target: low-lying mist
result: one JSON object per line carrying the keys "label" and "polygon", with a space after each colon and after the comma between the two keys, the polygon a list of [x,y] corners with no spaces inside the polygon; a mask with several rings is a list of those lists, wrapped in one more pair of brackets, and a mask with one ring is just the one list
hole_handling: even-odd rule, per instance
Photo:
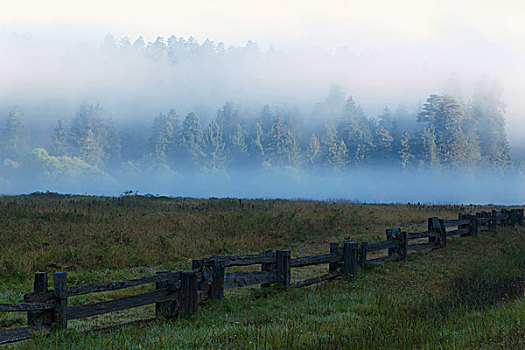
{"label": "low-lying mist", "polygon": [[110,176],[106,174],[74,177],[63,177],[52,179],[37,179],[29,175],[14,184],[0,183],[0,194],[8,195],[46,191],[63,193],[112,196],[131,195],[142,195],[207,198],[212,197],[303,199],[326,200],[345,200],[359,202],[388,203],[463,204],[485,204],[518,205],[525,203],[525,177],[514,174],[505,175],[481,169],[465,171],[411,170],[384,168],[370,168],[344,171],[304,171],[292,169],[261,171],[250,170],[209,173],[194,175],[173,174],[158,172],[129,173],[123,172]]}

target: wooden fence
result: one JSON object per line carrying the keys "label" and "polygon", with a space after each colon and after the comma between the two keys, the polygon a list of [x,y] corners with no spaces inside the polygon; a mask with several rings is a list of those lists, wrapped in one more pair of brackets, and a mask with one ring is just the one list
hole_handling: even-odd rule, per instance
{"label": "wooden fence", "polygon": [[[500,225],[523,225],[524,217],[524,209],[503,210],[477,213],[476,215],[460,214],[457,220],[444,220],[436,217],[428,218],[428,231],[416,233],[408,233],[398,228],[386,229],[386,240],[379,242],[365,242],[347,241],[331,243],[329,253],[320,255],[291,258],[290,250],[281,250],[254,255],[215,256],[192,260],[192,270],[182,271],[159,271],[155,274],[122,281],[75,286],[67,286],[67,272],[56,272],[53,276],[53,289],[48,288],[48,273],[40,272],[35,274],[33,291],[24,296],[24,303],[0,303],[0,312],[27,312],[27,327],[0,329],[0,344],[27,339],[36,335],[46,334],[55,329],[67,330],[68,321],[149,305],[155,303],[155,319],[168,319],[180,316],[190,316],[196,313],[198,305],[208,299],[223,299],[225,289],[259,285],[263,287],[276,283],[288,287],[303,287],[345,275],[354,279],[357,274],[357,265],[364,267],[368,264],[376,264],[399,259],[406,260],[409,251],[413,250],[442,248],[446,246],[448,237],[477,235],[478,231],[493,230]],[[155,289],[143,293],[101,302],[72,306],[68,305],[68,298],[93,293],[113,291],[148,284],[155,285]],[[313,278],[291,283],[291,269],[328,263],[328,273]],[[260,271],[245,272],[241,271],[227,272],[227,267],[261,265]],[[369,256],[382,250],[386,255],[374,258]],[[124,326],[120,324],[112,327]]]}

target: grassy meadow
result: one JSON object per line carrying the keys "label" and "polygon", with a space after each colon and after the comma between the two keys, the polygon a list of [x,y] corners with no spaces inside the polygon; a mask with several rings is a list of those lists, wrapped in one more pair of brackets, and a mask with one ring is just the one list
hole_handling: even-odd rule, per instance
{"label": "grassy meadow", "polygon": [[[525,227],[505,227],[493,232],[482,232],[476,237],[451,238],[445,249],[412,253],[406,262],[393,262],[358,270],[357,281],[342,279],[301,289],[261,288],[257,287],[227,290],[225,299],[200,305],[197,316],[135,327],[124,327],[109,333],[79,333],[86,329],[153,317],[155,308],[151,306],[70,322],[71,331],[10,345],[15,348],[28,349],[54,348],[67,349],[117,348],[128,349],[186,349],[201,348],[300,349],[304,348],[335,349],[357,348],[390,349],[525,348],[525,302],[522,277],[525,270]],[[372,241],[384,240],[386,228],[399,227],[412,232],[425,230],[428,216],[455,219],[459,212],[474,213],[491,207],[363,204],[340,201],[327,202],[278,200],[200,199],[133,196],[114,198],[58,195],[47,193],[12,197],[0,197],[0,302],[20,302],[25,292],[31,291],[34,272],[68,270],[68,285],[74,285],[122,279],[149,274],[161,269],[177,270],[189,267],[192,259],[209,255],[255,253],[268,249],[290,249],[293,257],[329,252],[329,242],[345,240]],[[151,289],[151,285],[71,298],[71,305],[120,297]],[[23,326],[27,318],[24,313],[0,314],[1,327]],[[326,272],[327,266],[292,269],[292,279],[300,279]]]}

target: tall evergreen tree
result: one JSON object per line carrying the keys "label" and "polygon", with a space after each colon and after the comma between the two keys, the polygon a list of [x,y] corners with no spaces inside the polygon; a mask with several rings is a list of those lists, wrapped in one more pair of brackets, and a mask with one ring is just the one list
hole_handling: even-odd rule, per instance
{"label": "tall evergreen tree", "polygon": [[80,106],[75,116],[71,122],[69,137],[72,156],[83,156],[82,148],[86,147],[86,139],[91,143],[96,142],[98,148],[102,149],[101,161],[96,164],[103,165],[108,162],[117,163],[120,159],[120,139],[117,130],[110,121],[103,117],[103,110],[101,106],[84,103]]}
{"label": "tall evergreen tree", "polygon": [[362,109],[355,102],[351,96],[347,100],[343,108],[342,114],[338,126],[338,132],[342,140],[344,140],[349,152],[350,158],[355,165],[363,164],[369,156],[373,147],[372,132],[371,124]]}
{"label": "tall evergreen tree", "polygon": [[273,166],[297,166],[300,160],[300,151],[296,140],[293,134],[285,128],[280,118],[277,118],[273,126],[268,139],[265,154],[267,162]]}
{"label": "tall evergreen tree", "polygon": [[242,166],[247,164],[249,155],[248,152],[248,148],[245,135],[244,130],[240,124],[237,124],[236,130],[230,137],[229,143],[230,145],[230,156],[233,164],[237,166]]}
{"label": "tall evergreen tree", "polygon": [[481,127],[477,131],[480,143],[480,152],[483,161],[490,166],[495,167],[504,167],[509,165],[511,161],[510,154],[510,149],[507,138],[505,127],[505,120],[504,116],[505,110],[505,106],[502,96],[502,91],[496,82],[490,83],[484,82],[480,82],[474,95],[472,110],[472,115]]}
{"label": "tall evergreen tree", "polygon": [[19,109],[14,109],[9,113],[2,126],[0,143],[1,151],[1,157],[4,159],[9,159],[13,161],[21,161],[29,154],[30,150],[29,136],[27,131],[25,122]]}
{"label": "tall evergreen tree", "polygon": [[203,136],[202,159],[203,167],[207,170],[221,170],[226,167],[227,155],[226,145],[223,140],[222,130],[218,124],[214,121],[209,124]]}
{"label": "tall evergreen tree", "polygon": [[185,118],[183,124],[182,137],[183,135],[183,146],[186,153],[189,159],[194,165],[198,165],[198,161],[202,156],[201,143],[202,145],[202,131],[200,121],[195,113],[191,112]]}
{"label": "tall evergreen tree", "polygon": [[401,167],[404,168],[408,167],[410,165],[411,161],[414,157],[414,155],[411,148],[410,141],[410,136],[407,131],[403,132],[402,136],[400,140],[400,148],[399,152],[400,162]]}
{"label": "tall evergreen tree", "polygon": [[463,122],[464,116],[461,108],[455,99],[450,96],[431,95],[428,99],[418,117],[418,121],[423,121],[428,123],[428,130],[435,135],[435,142],[438,156],[441,164],[447,167],[461,167],[465,165],[468,160],[466,137],[463,132]]}
{"label": "tall evergreen tree", "polygon": [[392,145],[394,140],[389,131],[383,126],[379,126],[375,131],[374,140],[374,160],[381,163],[384,162],[390,162],[393,157],[392,151],[393,151]]}
{"label": "tall evergreen tree", "polygon": [[65,156],[70,154],[70,150],[68,134],[67,128],[62,120],[59,120],[52,136],[51,144],[50,149],[52,155],[59,156]]}
{"label": "tall evergreen tree", "polygon": [[104,151],[100,146],[95,136],[91,130],[88,130],[85,135],[80,144],[79,154],[81,159],[87,163],[93,166],[98,167],[102,166],[104,161]]}
{"label": "tall evergreen tree", "polygon": [[307,155],[308,165],[313,166],[317,164],[319,159],[321,155],[321,147],[319,142],[314,132],[311,137],[308,146],[307,151]]}

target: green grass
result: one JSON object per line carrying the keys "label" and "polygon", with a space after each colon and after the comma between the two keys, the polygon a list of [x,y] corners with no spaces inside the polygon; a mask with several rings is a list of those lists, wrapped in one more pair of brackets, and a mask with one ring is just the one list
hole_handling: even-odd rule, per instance
{"label": "green grass", "polygon": [[[223,348],[284,349],[335,349],[339,348],[404,349],[525,348],[525,302],[522,277],[525,267],[525,228],[502,228],[495,232],[484,232],[475,237],[452,238],[445,249],[412,253],[406,263],[394,262],[359,270],[356,282],[341,279],[301,289],[261,288],[256,287],[227,291],[225,299],[200,305],[197,316],[139,327],[125,327],[106,334],[79,334],[80,330],[154,316],[153,307],[143,307],[121,313],[72,322],[70,331],[11,345],[16,348],[31,349],[55,348],[66,349],[120,348],[125,349]],[[37,270],[54,271],[67,267],[69,285],[121,279],[152,273],[155,269],[187,267],[189,258],[224,253],[249,253],[267,249],[290,248],[295,256],[326,252],[330,241],[348,238],[363,240],[383,240],[385,228],[401,226],[411,231],[424,230],[427,217],[456,218],[459,211],[474,212],[482,208],[449,206],[375,205],[342,202],[206,200],[132,197],[124,198],[65,197],[52,195],[0,198],[0,267],[0,301],[19,301],[24,292],[30,290],[33,271]],[[72,298],[72,304],[109,299],[135,293],[149,287],[138,288]],[[327,265],[312,269],[293,269],[295,280],[326,272]],[[0,315],[2,326],[23,325],[25,314]],[[163,236],[165,249],[158,248]],[[92,260],[89,254],[103,257]],[[33,244],[37,249],[27,250]]]}

